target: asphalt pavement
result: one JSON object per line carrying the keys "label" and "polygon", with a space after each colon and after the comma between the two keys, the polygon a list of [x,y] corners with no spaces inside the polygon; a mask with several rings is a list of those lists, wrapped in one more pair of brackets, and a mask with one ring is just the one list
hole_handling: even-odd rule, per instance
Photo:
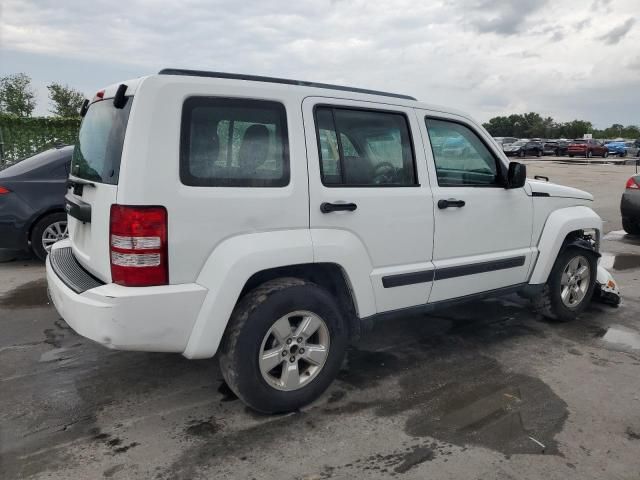
{"label": "asphalt pavement", "polygon": [[632,166],[576,165],[526,160],[530,175],[545,175],[557,182],[588,190],[596,195],[595,208],[605,220],[604,260],[621,286],[624,299],[619,309],[594,303],[578,322],[555,324],[533,315],[526,301],[516,296],[475,302],[430,315],[414,316],[379,324],[351,348],[339,377],[319,400],[302,411],[280,416],[262,416],[247,409],[225,386],[215,360],[188,361],[179,355],[110,351],[73,333],[48,302],[43,265],[25,256],[6,252],[0,271],[0,479],[134,479],[351,479],[355,478],[446,479],[640,479],[640,240],[621,233],[618,206],[625,181],[633,172]]}

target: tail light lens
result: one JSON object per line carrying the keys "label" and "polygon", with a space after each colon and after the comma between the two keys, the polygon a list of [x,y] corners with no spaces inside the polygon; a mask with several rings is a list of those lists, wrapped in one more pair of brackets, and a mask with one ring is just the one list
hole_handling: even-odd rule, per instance
{"label": "tail light lens", "polygon": [[640,181],[640,178],[636,179],[636,177],[633,177],[629,178],[626,184],[626,189],[640,189],[640,184],[639,186],[638,181]]}
{"label": "tail light lens", "polygon": [[2,195],[10,193],[10,190],[4,187],[0,186],[0,195]]}
{"label": "tail light lens", "polygon": [[136,206],[112,205],[110,212],[110,252],[112,281],[123,286],[145,286],[164,285],[168,284],[167,222],[167,213],[165,207],[155,206]]}

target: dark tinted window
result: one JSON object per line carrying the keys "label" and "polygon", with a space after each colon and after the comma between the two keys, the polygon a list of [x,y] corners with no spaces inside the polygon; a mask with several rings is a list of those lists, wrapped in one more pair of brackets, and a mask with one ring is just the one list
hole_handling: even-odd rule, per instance
{"label": "dark tinted window", "polygon": [[285,107],[277,102],[253,100],[193,97],[186,100],[183,108],[182,121],[180,173],[182,182],[187,185],[200,186],[279,187],[289,184],[289,162]]}
{"label": "dark tinted window", "polygon": [[93,103],[89,108],[81,124],[78,141],[74,150],[71,171],[73,176],[101,183],[114,184],[118,183],[120,165],[125,133],[132,101],[132,97],[128,97],[124,108],[119,109],[114,107],[112,99],[103,100]]}
{"label": "dark tinted window", "polygon": [[455,122],[426,118],[425,120],[432,148],[437,173],[438,185],[443,186],[501,186],[496,160],[491,152],[477,135],[470,128]]}
{"label": "dark tinted window", "polygon": [[326,107],[318,107],[316,111],[316,121],[322,180],[326,186],[411,186],[416,184],[413,150],[406,116],[398,113]]}

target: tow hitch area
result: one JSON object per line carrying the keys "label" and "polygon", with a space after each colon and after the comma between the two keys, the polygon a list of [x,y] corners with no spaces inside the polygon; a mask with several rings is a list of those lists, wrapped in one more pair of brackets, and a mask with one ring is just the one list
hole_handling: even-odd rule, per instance
{"label": "tow hitch area", "polygon": [[617,284],[610,273],[602,266],[598,265],[596,283],[593,300],[616,307],[620,305],[621,299],[620,291]]}

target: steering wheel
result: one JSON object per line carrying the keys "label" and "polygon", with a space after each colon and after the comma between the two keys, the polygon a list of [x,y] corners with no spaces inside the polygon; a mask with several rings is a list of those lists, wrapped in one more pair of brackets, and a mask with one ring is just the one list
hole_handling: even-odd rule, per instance
{"label": "steering wheel", "polygon": [[376,184],[394,183],[396,179],[396,168],[389,162],[379,162],[374,168],[373,183]]}

